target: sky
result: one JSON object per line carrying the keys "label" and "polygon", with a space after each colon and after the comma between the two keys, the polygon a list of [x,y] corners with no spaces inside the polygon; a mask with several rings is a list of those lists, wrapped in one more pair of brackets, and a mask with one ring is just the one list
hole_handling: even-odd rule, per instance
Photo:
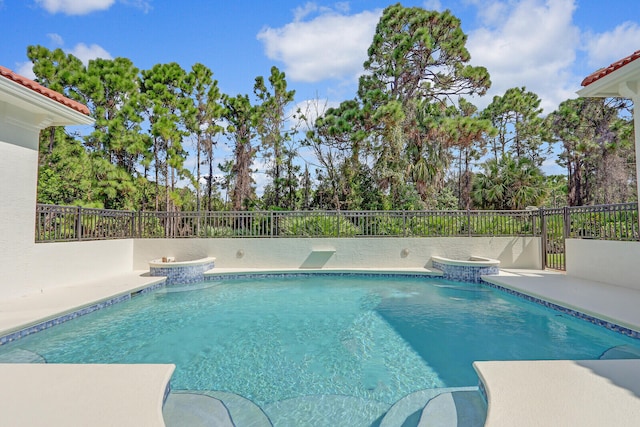
{"label": "sky", "polygon": [[[355,96],[358,78],[382,10],[394,2],[381,0],[324,1],[176,0],[0,0],[0,22],[4,33],[0,41],[0,64],[30,78],[34,78],[26,53],[28,45],[41,45],[51,49],[60,48],[87,63],[92,58],[128,57],[139,69],[148,69],[159,63],[177,62],[187,71],[196,63],[202,63],[212,70],[222,92],[231,95],[252,93],[255,76],[269,76],[273,64],[285,72],[289,88],[296,91],[295,104],[303,106],[312,101],[331,107]],[[640,49],[640,0],[423,0],[403,1],[401,5],[442,11],[448,9],[461,20],[472,64],[487,67],[493,84],[486,96],[472,101],[483,109],[495,95],[502,95],[509,88],[522,86],[538,95],[545,115],[555,110],[561,101],[575,97],[583,77]],[[562,173],[551,159],[545,166],[547,173]],[[222,146],[220,156],[229,154]]]}

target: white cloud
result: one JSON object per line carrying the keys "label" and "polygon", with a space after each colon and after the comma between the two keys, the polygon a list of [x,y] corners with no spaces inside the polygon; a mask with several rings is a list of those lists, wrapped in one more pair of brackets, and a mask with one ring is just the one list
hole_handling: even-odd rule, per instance
{"label": "white cloud", "polygon": [[640,26],[634,22],[624,22],[611,31],[598,34],[586,34],[586,51],[588,58],[588,63],[594,70],[607,66],[612,63],[633,53],[640,48],[637,41],[640,40]]}
{"label": "white cloud", "polygon": [[[319,7],[313,3],[307,3],[304,7],[296,9],[294,13],[294,21],[280,28],[265,27],[256,37],[263,42],[266,54],[270,59],[283,62],[287,76],[291,81],[316,82],[325,79],[354,79],[362,69],[362,65],[367,56],[367,50],[372,40],[375,29],[382,12],[381,10],[367,11],[352,15],[343,14],[344,5],[337,11]],[[306,21],[302,20],[315,12],[321,13],[312,19]]]}
{"label": "white cloud", "polygon": [[70,53],[82,61],[86,65],[89,60],[98,58],[107,59],[113,59],[111,55],[105,49],[100,46],[96,44],[92,44],[89,46],[83,43],[79,43],[68,53]]}
{"label": "white cloud", "polygon": [[64,45],[64,42],[63,37],[56,33],[48,33],[47,36],[51,42],[52,43],[55,45],[60,46]]}
{"label": "white cloud", "polygon": [[119,0],[122,4],[133,7],[137,8],[143,11],[143,13],[147,13],[153,9],[152,5],[151,7],[151,2],[146,0]]}
{"label": "white cloud", "polygon": [[17,65],[16,73],[24,77],[26,77],[32,80],[34,80],[36,77],[33,71],[33,64],[30,60],[26,62],[20,63],[15,64]]}
{"label": "white cloud", "polygon": [[442,11],[443,9],[442,5],[440,1],[441,0],[425,0],[423,4],[423,8],[427,10],[429,10]]}
{"label": "white cloud", "polygon": [[[296,104],[289,113],[290,120],[289,125],[296,128],[301,132],[305,132],[309,129],[309,125],[313,125],[318,117],[322,116],[328,108],[337,108],[340,104],[337,102],[331,102],[326,99],[309,99],[296,103]],[[303,114],[306,120],[294,120],[293,116],[295,115],[299,118],[299,114]]]}
{"label": "white cloud", "polygon": [[83,15],[91,13],[91,12],[105,10],[111,7],[115,2],[115,0],[35,0],[39,5],[52,14],[61,13],[68,15]]}
{"label": "white cloud", "polygon": [[486,26],[470,32],[467,46],[471,54],[473,64],[487,67],[492,79],[492,87],[487,96],[476,103],[483,107],[490,102],[493,95],[502,95],[508,88],[524,86],[542,99],[542,106],[546,113],[550,113],[564,100],[575,97],[576,85],[580,78],[572,75],[571,71],[580,41],[580,30],[573,24],[574,0],[525,0],[517,3],[496,1],[479,10]]}
{"label": "white cloud", "polygon": [[508,4],[504,3],[501,1],[495,1],[477,2],[477,1],[473,3],[478,7],[478,18],[484,25],[491,26],[499,25],[502,21],[503,22],[508,18],[509,10]]}

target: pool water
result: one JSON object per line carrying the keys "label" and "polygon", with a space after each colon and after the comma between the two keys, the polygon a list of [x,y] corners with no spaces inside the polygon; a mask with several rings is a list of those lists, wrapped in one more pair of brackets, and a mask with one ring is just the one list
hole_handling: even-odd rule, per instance
{"label": "pool water", "polygon": [[177,367],[171,381],[173,390],[215,390],[235,393],[262,405],[308,395],[344,395],[392,404],[407,394],[424,389],[478,385],[478,379],[471,365],[474,360],[560,359],[596,359],[613,346],[638,347],[638,341],[485,286],[427,278],[352,276],[308,276],[229,280],[160,290],[96,312],[0,347],[0,359],[21,353],[36,353],[49,363],[174,363]]}

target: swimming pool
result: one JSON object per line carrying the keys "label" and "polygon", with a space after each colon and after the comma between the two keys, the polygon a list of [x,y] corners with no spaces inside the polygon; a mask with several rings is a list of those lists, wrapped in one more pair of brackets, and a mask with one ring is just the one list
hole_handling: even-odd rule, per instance
{"label": "swimming pool", "polygon": [[596,359],[615,346],[638,347],[638,341],[483,285],[462,283],[423,277],[334,275],[299,275],[267,278],[237,278],[182,287],[171,287],[132,299],[0,347],[0,360],[26,356],[51,363],[174,363],[177,367],[171,381],[173,390],[216,390],[238,394],[264,407],[306,396],[347,396],[389,406],[408,394],[423,389],[476,386],[478,379],[471,365],[474,360],[573,359]]}

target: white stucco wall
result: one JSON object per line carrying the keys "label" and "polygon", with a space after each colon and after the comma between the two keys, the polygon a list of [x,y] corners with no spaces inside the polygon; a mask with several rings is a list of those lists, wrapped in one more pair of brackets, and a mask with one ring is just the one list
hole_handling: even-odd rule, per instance
{"label": "white stucco wall", "polygon": [[12,110],[11,114],[7,113],[8,104],[0,102],[0,107],[3,111],[0,115],[0,195],[1,199],[0,210],[0,294],[14,293],[13,288],[25,283],[30,268],[29,263],[34,238],[34,234],[38,155],[37,146],[39,130],[27,124],[28,114],[21,110]]}
{"label": "white stucco wall", "polygon": [[63,105],[19,84],[0,76],[0,299],[20,296],[52,287],[82,283],[131,271],[133,255],[133,240],[35,244],[35,215],[38,165],[38,143],[40,130],[53,124],[89,123],[91,119]]}
{"label": "white stucco wall", "polygon": [[583,239],[566,239],[566,271],[567,275],[595,281],[617,285],[640,290],[640,278],[638,267],[640,260],[640,242],[607,241]]}
{"label": "white stucco wall", "polygon": [[[474,255],[499,259],[502,267],[539,269],[541,264],[539,238],[503,237],[443,237],[439,238],[346,238],[336,239],[324,238],[268,239],[245,238],[223,239],[135,239],[133,269],[148,269],[148,261],[166,256],[172,256],[179,260],[190,260],[211,256],[216,258],[215,266],[223,268],[375,268],[403,268],[428,266],[432,255],[461,259]],[[404,256],[405,248],[409,253]]]}

